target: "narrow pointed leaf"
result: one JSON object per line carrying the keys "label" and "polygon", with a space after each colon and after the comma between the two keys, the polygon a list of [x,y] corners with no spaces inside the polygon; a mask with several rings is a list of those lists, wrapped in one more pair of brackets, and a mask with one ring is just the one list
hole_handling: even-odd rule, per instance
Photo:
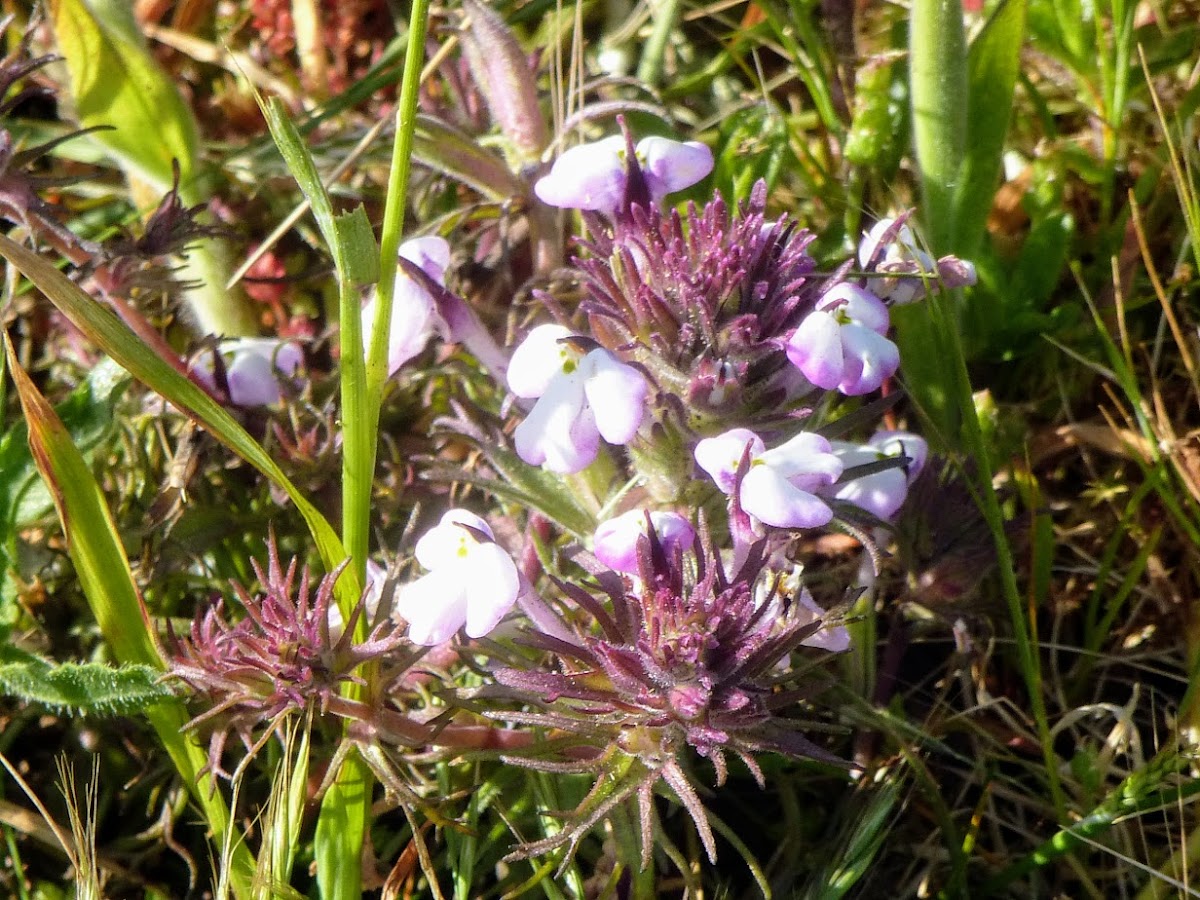
{"label": "narrow pointed leaf", "polygon": [[413,156],[415,160],[476,190],[489,199],[495,201],[504,201],[512,197],[527,194],[527,187],[513,175],[501,158],[489,150],[480,146],[468,135],[429,116],[417,115],[413,138]]}

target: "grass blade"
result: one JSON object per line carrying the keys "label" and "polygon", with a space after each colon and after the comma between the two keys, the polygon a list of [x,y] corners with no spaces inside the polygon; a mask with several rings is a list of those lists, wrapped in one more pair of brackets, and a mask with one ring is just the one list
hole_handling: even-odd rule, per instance
{"label": "grass blade", "polygon": [[1019,56],[1025,30],[1026,0],[1003,0],[970,47],[968,61],[968,89],[969,141],[965,149],[954,201],[955,230],[950,250],[970,259],[982,238],[997,186],[1013,103],[1014,90],[1019,68]]}

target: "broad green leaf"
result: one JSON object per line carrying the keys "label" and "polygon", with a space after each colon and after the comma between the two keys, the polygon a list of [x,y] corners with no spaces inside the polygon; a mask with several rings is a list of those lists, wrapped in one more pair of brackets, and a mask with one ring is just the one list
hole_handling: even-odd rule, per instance
{"label": "broad green leaf", "polygon": [[178,160],[183,185],[189,184],[194,173],[197,136],[195,121],[172,81],[142,45],[123,29],[115,28],[98,19],[83,0],[50,0],[49,6],[58,48],[66,61],[76,112],[82,127],[109,126],[106,130],[93,133],[88,138],[101,144],[128,170],[132,170],[164,193],[172,184],[172,160]]}
{"label": "broad green leaf", "polygon": [[[0,662],[0,691],[27,701],[71,714],[110,716],[127,716],[140,713],[172,696],[170,691],[159,679],[160,671],[143,665],[111,666],[99,663],[68,663],[55,664],[28,654],[22,654],[25,658]],[[13,656],[13,647],[0,651],[0,659]]]}
{"label": "broad green leaf", "polygon": [[[298,490],[259,444],[210,396],[168,362],[151,351],[113,314],[90,297],[46,260],[0,234],[0,254],[26,276],[74,325],[132,375],[185,412],[220,441],[269,478],[289,495],[305,519],[327,570],[332,571],[346,557],[339,538],[327,521]],[[361,593],[360,582],[347,573],[338,579],[338,590],[350,592],[356,603]]]}
{"label": "broad green leaf", "polygon": [[[7,335],[4,340],[8,364],[28,426],[31,451],[55,501],[70,557],[88,603],[105,639],[119,663],[142,665],[161,672],[165,666],[153,636],[147,614],[136,587],[118,534],[102,492],[91,471],[51,407],[20,366]],[[210,791],[210,776],[200,776],[208,757],[192,735],[180,732],[189,719],[181,701],[168,698],[147,710],[146,715],[184,782],[202,809],[214,834],[223,835],[230,823],[228,810],[220,793]],[[234,881],[239,897],[249,897],[248,879],[255,865],[243,842],[239,842],[234,858]]]}
{"label": "broad green leaf", "polygon": [[1012,110],[1014,89],[1019,68],[1019,55],[1025,32],[1026,0],[1003,0],[971,45],[968,62],[970,140],[966,148],[955,200],[955,231],[950,250],[969,259],[982,236],[993,201],[1001,168],[1002,156]]}
{"label": "broad green leaf", "polygon": [[314,842],[316,873],[320,896],[329,900],[357,900],[361,895],[361,873],[359,863],[366,838],[366,818],[372,774],[358,752],[352,752],[343,763],[336,780],[327,791],[322,801]]}
{"label": "broad green leaf", "polygon": [[[92,0],[91,6],[84,0],[50,0],[51,17],[58,46],[66,62],[76,116],[83,127],[101,126],[83,138],[113,157],[127,176],[136,205],[143,207],[156,203],[174,184],[174,164],[179,168],[179,197],[189,207],[208,199],[195,181],[198,138],[195,120],[168,73],[161,68],[145,46],[129,7],[118,0]],[[229,272],[228,248],[217,237],[198,240],[180,260],[179,282],[194,285],[185,292],[196,324],[204,333],[234,336],[257,334],[257,320],[241,289],[226,289]]]}

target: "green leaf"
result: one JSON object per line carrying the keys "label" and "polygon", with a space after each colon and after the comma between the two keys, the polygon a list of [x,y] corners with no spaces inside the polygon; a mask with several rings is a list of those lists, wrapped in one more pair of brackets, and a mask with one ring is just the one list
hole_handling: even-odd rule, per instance
{"label": "green leaf", "polygon": [[927,239],[935,255],[948,252],[955,233],[955,186],[961,173],[968,135],[968,85],[966,45],[961,0],[913,0],[910,27],[910,71],[913,131],[917,163],[922,184],[921,211]]}
{"label": "green leaf", "polygon": [[1019,55],[1025,32],[1026,0],[1003,0],[971,45],[968,60],[969,120],[970,140],[966,148],[955,200],[955,232],[951,249],[960,255],[970,258],[981,239],[993,201],[1001,168],[1003,150],[1013,106],[1014,89],[1019,69]]}
{"label": "green leaf", "polygon": [[0,663],[0,690],[23,700],[71,714],[110,716],[126,716],[144,712],[150,707],[172,696],[170,690],[159,681],[159,672],[149,666],[133,665],[114,667],[98,663],[62,663],[56,665],[8,646],[0,651],[0,659],[9,659]]}
{"label": "green leaf", "polygon": [[360,871],[356,864],[361,858],[366,832],[367,802],[372,776],[369,768],[357,752],[352,752],[343,763],[335,781],[327,791],[322,801],[314,842],[316,873],[320,896],[329,900],[354,900],[361,896]]}
{"label": "green leaf", "polygon": [[[186,206],[198,205],[208,198],[195,182],[198,139],[196,122],[170,76],[160,67],[144,45],[128,4],[113,0],[93,0],[91,8],[84,0],[50,0],[51,18],[59,48],[66,61],[76,115],[82,127],[101,127],[84,138],[114,158],[128,177],[137,206],[152,205],[174,185],[174,163],[179,167],[179,196]],[[198,240],[180,260],[179,282],[194,285],[185,292],[197,326],[206,333],[232,335],[256,335],[258,320],[240,289],[226,289],[229,271],[227,246],[215,237]]]}
{"label": "green leaf", "polygon": [[526,193],[527,189],[508,168],[504,161],[494,153],[478,145],[472,137],[429,116],[417,115],[413,136],[413,159],[478,191],[490,200],[501,202]]}
{"label": "green leaf", "polygon": [[101,145],[127,169],[132,170],[164,193],[172,184],[172,159],[179,162],[182,183],[188,184],[193,176],[197,139],[195,121],[172,81],[143,46],[125,31],[100,21],[82,0],[49,0],[50,13],[58,47],[66,62],[77,116],[83,127],[110,126],[88,137]]}
{"label": "green leaf", "polygon": [[[26,276],[74,325],[132,375],[182,410],[219,440],[284,490],[305,518],[327,571],[331,571],[341,563],[345,556],[340,540],[328,522],[291,482],[265,451],[225,409],[169,362],[155,354],[107,309],[87,295],[49,262],[0,234],[0,254]],[[361,597],[361,583],[347,572],[338,581],[339,597],[343,591],[352,593],[354,603]]]}

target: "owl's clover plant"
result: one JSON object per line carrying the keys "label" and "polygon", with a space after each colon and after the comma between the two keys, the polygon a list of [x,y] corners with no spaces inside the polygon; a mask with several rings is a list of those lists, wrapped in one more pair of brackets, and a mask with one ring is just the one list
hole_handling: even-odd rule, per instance
{"label": "owl's clover plant", "polygon": [[[573,284],[562,296],[530,291],[546,308],[513,324],[510,347],[458,292],[450,243],[436,236],[403,244],[388,346],[391,373],[413,360],[433,334],[462,345],[494,381],[494,406],[478,391],[440,426],[455,429],[480,451],[461,483],[492,491],[501,503],[486,517],[451,508],[383,576],[377,573],[362,606],[369,630],[330,621],[331,578],[322,582],[314,605],[272,556],[264,601],[240,591],[249,618],[233,623],[217,610],[206,611],[179,647],[176,675],[211,694],[240,733],[259,715],[312,704],[363,723],[368,735],[410,745],[521,747],[552,734],[537,752],[505,754],[508,763],[595,777],[593,790],[550,837],[518,847],[516,857],[577,844],[618,806],[629,803],[640,827],[640,866],[652,862],[660,792],[684,806],[710,859],[718,852],[700,781],[724,783],[736,759],[765,787],[764,753],[807,758],[845,769],[844,749],[826,730],[807,732],[796,715],[820,716],[823,660],[851,646],[841,609],[823,610],[807,582],[802,539],[832,525],[884,541],[928,455],[924,440],[908,432],[880,431],[862,443],[830,439],[838,415],[887,385],[902,362],[890,335],[890,304],[917,301],[929,290],[973,282],[970,264],[924,255],[904,220],[883,220],[865,235],[857,258],[823,272],[808,251],[814,235],[786,215],[769,215],[765,183],[732,207],[722,196],[680,209],[665,205],[671,193],[698,185],[714,167],[705,145],[652,136],[637,141],[627,132],[564,151],[532,188],[531,202],[580,211],[586,234],[574,240]],[[349,701],[342,690],[357,663],[399,650],[446,665],[464,651],[489,683],[469,690],[448,682],[438,692],[438,727],[425,730],[410,712],[402,673],[368,701]],[[228,391],[234,404],[272,403],[294,365],[289,345],[223,347]],[[210,750],[210,768],[221,772],[221,739]],[[254,367],[260,382],[248,391],[240,374]],[[374,321],[374,304],[363,309],[364,333]],[[289,666],[273,658],[293,641]],[[236,674],[222,674],[221,659],[236,660]],[[472,709],[469,726],[453,710]]]}

